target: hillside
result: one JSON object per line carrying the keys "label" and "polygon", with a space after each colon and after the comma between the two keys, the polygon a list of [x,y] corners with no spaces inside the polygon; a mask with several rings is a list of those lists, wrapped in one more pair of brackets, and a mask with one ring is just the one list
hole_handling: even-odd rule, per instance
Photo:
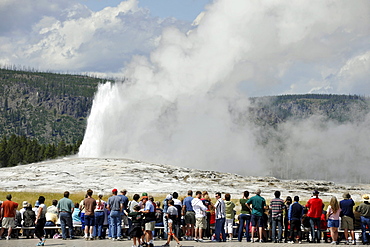
{"label": "hillside", "polygon": [[[86,125],[86,120],[92,105],[93,98],[99,83],[103,83],[107,80],[87,76],[10,70],[6,69],[0,69],[0,135],[10,136],[11,134],[22,135],[31,138],[35,138],[42,144],[57,144],[62,140],[67,143],[75,143],[83,138]],[[319,114],[339,123],[362,120],[369,111],[369,98],[352,95],[329,95],[308,94],[304,95],[288,95],[251,98],[251,106],[248,110],[249,120],[259,126],[275,126],[292,119],[302,119],[307,118],[315,114]]]}
{"label": "hillside", "polygon": [[75,143],[83,138],[86,121],[98,83],[104,82],[105,80],[86,76],[61,74],[18,71],[4,69],[0,69],[0,134],[10,136],[11,134],[22,135],[33,138],[37,138],[41,143],[57,143],[63,140],[68,143]]}

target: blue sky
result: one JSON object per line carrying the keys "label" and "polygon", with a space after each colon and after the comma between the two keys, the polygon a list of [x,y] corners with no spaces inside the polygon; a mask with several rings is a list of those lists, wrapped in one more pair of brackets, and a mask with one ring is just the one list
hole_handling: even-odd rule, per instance
{"label": "blue sky", "polygon": [[[169,17],[174,17],[180,20],[188,21],[192,22],[197,16],[200,12],[204,11],[204,6],[211,2],[211,0],[139,0],[139,6],[143,8],[148,8],[152,16],[164,18]],[[113,7],[118,5],[122,1],[118,0],[79,0],[80,3],[88,6],[91,10],[95,11],[99,11],[108,6]]]}

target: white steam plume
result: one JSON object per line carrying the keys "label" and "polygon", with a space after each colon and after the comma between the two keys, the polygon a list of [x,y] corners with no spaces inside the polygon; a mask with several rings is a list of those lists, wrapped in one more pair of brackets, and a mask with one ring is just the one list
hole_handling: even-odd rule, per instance
{"label": "white steam plume", "polygon": [[[128,80],[123,83],[101,85],[95,98],[84,140],[80,149],[80,157],[124,157],[184,166],[260,175],[268,174],[270,149],[256,144],[255,130],[248,120],[248,111],[249,103],[244,92],[253,88],[254,92],[258,92],[260,88],[273,87],[281,83],[288,70],[297,62],[309,64],[320,73],[338,62],[338,50],[348,45],[356,32],[358,40],[367,33],[366,24],[358,24],[357,16],[368,16],[368,2],[359,0],[356,5],[346,1],[233,1],[219,0],[209,6],[198,26],[186,34],[175,28],[165,29],[157,48],[149,57],[135,56],[123,71]],[[341,43],[330,43],[333,38],[341,39]],[[356,15],[346,13],[356,11]]]}

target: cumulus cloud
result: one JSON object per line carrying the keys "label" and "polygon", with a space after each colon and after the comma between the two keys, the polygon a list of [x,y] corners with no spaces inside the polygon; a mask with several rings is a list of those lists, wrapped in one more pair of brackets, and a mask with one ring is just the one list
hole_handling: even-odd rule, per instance
{"label": "cumulus cloud", "polygon": [[150,17],[148,10],[139,8],[136,0],[123,1],[115,7],[109,7],[97,12],[93,12],[83,5],[71,0],[59,2],[41,1],[25,1],[8,1],[2,2],[0,13],[5,20],[0,25],[0,39],[6,48],[0,50],[0,63],[22,65],[34,67],[44,70],[50,70],[77,72],[99,72],[107,74],[116,72],[135,54],[147,55],[157,44],[157,40],[164,27],[175,25],[182,30],[187,25],[172,18],[162,19]]}

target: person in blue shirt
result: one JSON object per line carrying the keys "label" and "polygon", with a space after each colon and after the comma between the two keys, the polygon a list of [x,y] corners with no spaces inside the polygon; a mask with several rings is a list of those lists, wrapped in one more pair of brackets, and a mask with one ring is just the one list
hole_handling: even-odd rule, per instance
{"label": "person in blue shirt", "polygon": [[[294,199],[294,203],[291,204],[289,208],[288,215],[288,221],[290,225],[290,239],[289,243],[294,243],[296,239],[300,244],[301,242],[301,227],[302,217],[304,213],[304,207],[300,204],[299,203],[299,197],[295,195]],[[294,235],[294,230],[296,230],[296,235]]]}

